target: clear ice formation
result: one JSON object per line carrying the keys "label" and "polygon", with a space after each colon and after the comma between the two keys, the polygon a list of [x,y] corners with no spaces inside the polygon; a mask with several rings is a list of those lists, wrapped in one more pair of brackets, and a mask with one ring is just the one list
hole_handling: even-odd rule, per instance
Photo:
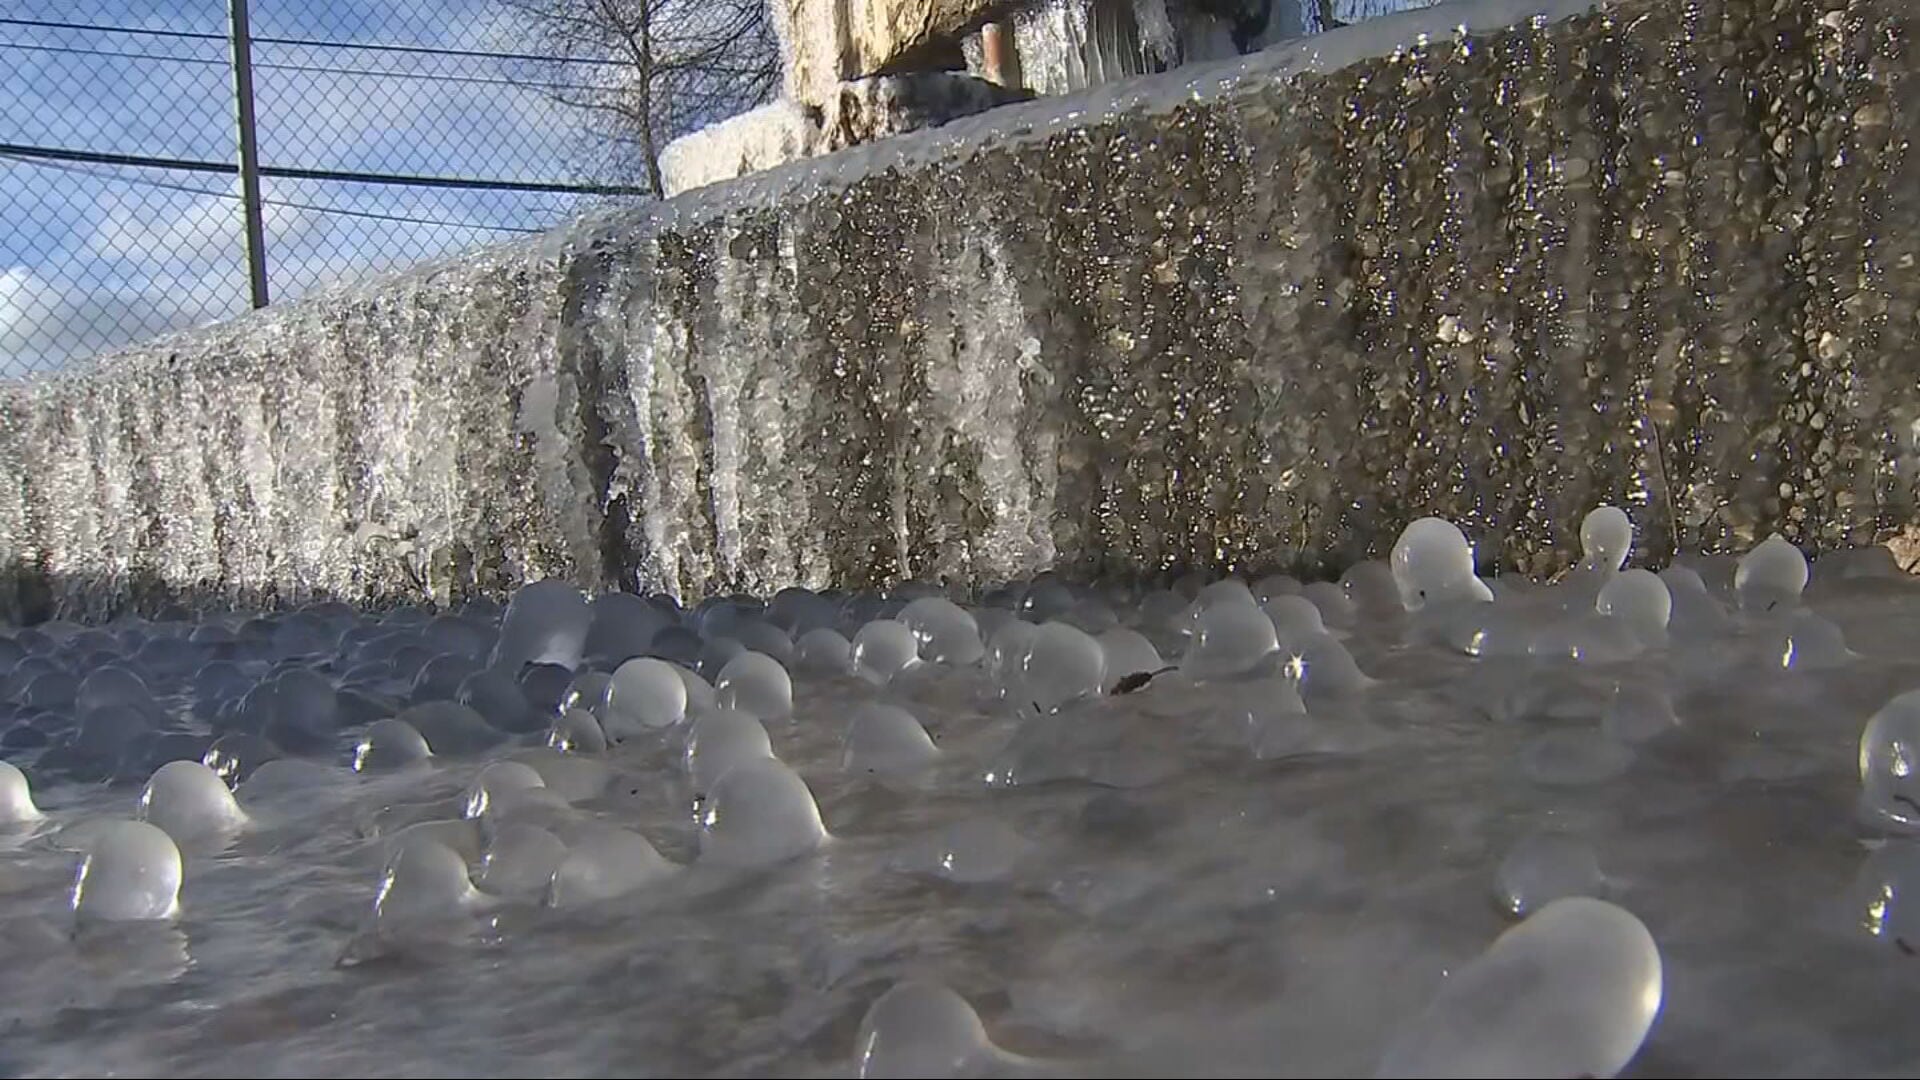
{"label": "clear ice formation", "polygon": [[605,699],[605,718],[621,731],[670,728],[680,723],[686,718],[689,702],[688,683],[680,670],[667,661],[652,657],[637,657],[625,661],[615,670],[607,688]]}
{"label": "clear ice formation", "polygon": [[119,821],[107,823],[89,836],[85,855],[79,866],[71,893],[71,907],[80,919],[113,922],[146,921],[172,918],[179,910],[179,895],[183,878],[183,863],[179,848],[168,834],[157,826],[143,822]]}
{"label": "clear ice formation", "polygon": [[918,641],[913,631],[903,623],[893,619],[876,619],[860,627],[852,639],[849,655],[849,662],[853,673],[870,682],[884,684],[891,681],[902,672],[920,663]]}
{"label": "clear ice formation", "polygon": [[1577,897],[1552,901],[1495,940],[1480,956],[1447,977],[1434,1001],[1393,1040],[1375,1075],[1382,1077],[1613,1077],[1625,1068],[1640,1047],[1661,1007],[1664,986],[1660,952],[1646,927],[1630,913],[1606,901]]}
{"label": "clear ice formation", "polygon": [[545,900],[552,906],[574,906],[598,903],[626,895],[671,875],[676,869],[644,836],[632,831],[597,823],[583,826],[567,838],[565,856],[554,870]]}
{"label": "clear ice formation", "polygon": [[722,708],[738,709],[766,721],[784,720],[791,716],[793,709],[793,687],[786,667],[772,656],[748,650],[728,661],[715,680],[714,687],[717,703]]}
{"label": "clear ice formation", "polygon": [[20,769],[10,763],[0,761],[0,826],[14,826],[40,820],[43,816],[33,799],[28,779]]}
{"label": "clear ice formation", "polygon": [[[544,647],[515,668],[495,663],[505,614],[498,606],[360,613],[326,605],[258,616],[33,627],[0,634],[0,758],[0,812],[28,827],[0,829],[0,906],[16,928],[53,914],[70,850],[89,867],[69,898],[84,922],[166,919],[189,873],[191,916],[175,928],[220,966],[245,942],[276,970],[298,973],[372,906],[378,940],[443,945],[440,963],[483,963],[533,1024],[564,1031],[579,973],[604,963],[646,978],[628,1033],[679,1067],[750,1072],[792,1048],[784,1025],[755,1047],[719,1042],[703,1067],[681,1037],[692,1016],[734,1015],[766,987],[815,981],[822,1013],[849,1025],[867,994],[914,973],[848,1047],[869,1073],[1146,1073],[1167,1062],[1233,1075],[1292,1068],[1419,1075],[1617,1072],[1645,1036],[1672,944],[1675,1016],[1652,1035],[1659,1059],[1709,1072],[1829,1071],[1727,1038],[1710,1016],[1754,1009],[1771,1025],[1850,1029],[1872,994],[1808,1001],[1795,965],[1814,965],[1834,987],[1900,980],[1917,947],[1904,901],[1917,884],[1919,703],[1901,646],[1920,625],[1914,585],[1878,558],[1823,555],[1803,586],[1779,545],[1746,561],[1693,557],[1654,576],[1589,536],[1586,566],[1548,582],[1474,574],[1466,534],[1426,523],[1400,560],[1355,563],[1335,582],[1276,575],[1087,583],[1056,574],[968,593],[911,583],[886,592],[783,591],[765,602],[742,593],[694,603],[593,597],[575,667]],[[1026,1060],[996,1049],[939,979],[977,988],[1039,1044],[1092,1047],[1084,1060]],[[359,1031],[427,1040],[395,1011],[352,1000],[326,1003]],[[27,1045],[87,1054],[0,986],[0,1005],[24,1017]],[[480,1037],[479,1051],[557,1073],[583,1064]],[[240,1072],[248,1051],[195,1026],[197,1053]],[[404,966],[373,977],[453,1007]],[[224,1009],[259,989],[245,976],[235,989],[193,984]],[[1493,907],[1521,923],[1468,964],[1494,930]],[[145,779],[138,823],[115,822]]]}
{"label": "clear ice formation", "polygon": [[235,832],[245,826],[247,818],[231,791],[217,773],[199,761],[177,761],[162,765],[147,782],[139,798],[137,815],[140,820],[161,828],[178,843]]}
{"label": "clear ice formation", "polygon": [[749,713],[729,708],[718,708],[695,721],[688,735],[685,753],[685,770],[697,796],[709,794],[727,770],[744,762],[774,758],[774,754],[768,733],[761,721]]}
{"label": "clear ice formation", "polygon": [[938,748],[913,714],[899,706],[881,703],[860,706],[854,713],[845,735],[842,764],[845,770],[891,777],[912,776],[936,763],[940,756]]}
{"label": "clear ice formation", "polygon": [[907,982],[894,985],[872,1004],[864,1017],[857,1036],[855,1054],[856,1075],[863,1078],[942,1078],[970,1076],[992,1063],[997,1054],[976,1012],[966,1000],[944,985],[920,982]]}
{"label": "clear ice formation", "polygon": [[396,718],[388,718],[372,722],[355,747],[352,766],[357,773],[396,769],[423,762],[433,755],[427,741],[409,722]]}
{"label": "clear ice formation", "polygon": [[788,767],[770,756],[738,763],[724,772],[713,785],[701,816],[700,855],[703,863],[740,868],[768,868],[813,852],[826,842],[827,834],[814,796],[804,781]]}

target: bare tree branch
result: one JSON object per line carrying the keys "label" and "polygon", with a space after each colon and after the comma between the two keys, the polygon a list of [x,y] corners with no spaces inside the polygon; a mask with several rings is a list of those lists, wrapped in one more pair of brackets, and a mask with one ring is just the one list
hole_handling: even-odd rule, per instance
{"label": "bare tree branch", "polygon": [[[658,158],[666,141],[771,99],[779,82],[779,57],[765,0],[496,0],[516,16],[531,36],[529,51],[553,57],[523,80],[540,88],[552,101],[590,115],[590,127],[608,147],[619,148],[656,196],[664,191]],[[618,60],[622,66],[594,68],[603,86],[584,88],[581,67],[570,60]]]}

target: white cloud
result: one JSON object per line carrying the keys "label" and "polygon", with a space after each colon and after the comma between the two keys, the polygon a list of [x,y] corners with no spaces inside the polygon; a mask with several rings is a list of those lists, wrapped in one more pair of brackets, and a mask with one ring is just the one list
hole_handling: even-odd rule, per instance
{"label": "white cloud", "polygon": [[167,292],[122,288],[102,288],[96,285],[47,279],[27,268],[15,266],[0,272],[0,377],[56,369],[73,357],[99,354],[192,324],[196,314]]}

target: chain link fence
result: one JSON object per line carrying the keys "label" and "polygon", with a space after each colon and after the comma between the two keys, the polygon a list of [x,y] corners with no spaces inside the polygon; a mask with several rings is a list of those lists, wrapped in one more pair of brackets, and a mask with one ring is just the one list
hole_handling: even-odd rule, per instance
{"label": "chain link fence", "polygon": [[[259,169],[258,206],[265,291],[275,303],[323,286],[545,229],[599,201],[639,197],[638,164],[595,130],[581,101],[626,90],[622,65],[590,59],[567,61],[557,85],[553,58],[515,51],[526,35],[510,13],[490,0],[249,0],[250,71]],[[45,372],[163,332],[234,316],[253,303],[230,0],[14,0],[0,7],[0,355],[0,378]]]}

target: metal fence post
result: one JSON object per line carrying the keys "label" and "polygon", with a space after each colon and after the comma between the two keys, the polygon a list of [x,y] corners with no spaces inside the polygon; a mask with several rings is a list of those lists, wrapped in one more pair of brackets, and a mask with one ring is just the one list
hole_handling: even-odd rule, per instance
{"label": "metal fence post", "polygon": [[241,181],[245,224],[246,255],[249,277],[251,306],[255,308],[265,307],[269,301],[253,91],[248,0],[230,0],[230,33],[239,154],[239,172]]}

